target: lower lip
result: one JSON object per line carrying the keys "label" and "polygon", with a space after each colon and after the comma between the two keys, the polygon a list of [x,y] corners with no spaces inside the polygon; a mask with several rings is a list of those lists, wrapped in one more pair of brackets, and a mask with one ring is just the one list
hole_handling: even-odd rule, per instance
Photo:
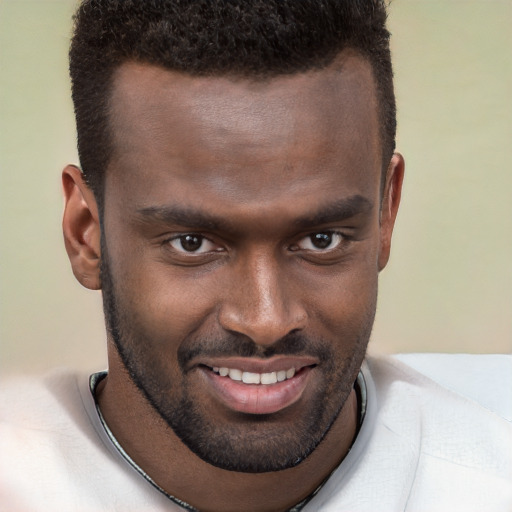
{"label": "lower lip", "polygon": [[282,410],[299,400],[306,388],[311,369],[310,367],[304,367],[293,377],[284,381],[269,385],[255,384],[245,384],[240,381],[235,381],[227,377],[222,377],[208,368],[199,368],[209,381],[211,391],[231,410],[249,414],[271,414]]}

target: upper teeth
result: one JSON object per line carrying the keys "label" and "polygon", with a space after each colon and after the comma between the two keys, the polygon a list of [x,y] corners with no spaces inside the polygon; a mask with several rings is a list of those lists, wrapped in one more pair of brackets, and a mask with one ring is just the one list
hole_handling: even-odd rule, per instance
{"label": "upper teeth", "polygon": [[272,384],[292,378],[296,372],[295,368],[291,368],[288,370],[283,370],[267,373],[263,373],[243,372],[238,369],[230,369],[226,367],[212,367],[213,371],[224,377],[226,376],[236,381],[241,381],[247,384]]}

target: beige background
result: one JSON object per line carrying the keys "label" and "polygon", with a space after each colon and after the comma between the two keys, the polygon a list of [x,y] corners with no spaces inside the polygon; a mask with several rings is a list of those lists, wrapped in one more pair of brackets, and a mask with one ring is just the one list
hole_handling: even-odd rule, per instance
{"label": "beige background", "polygon": [[[394,0],[390,12],[399,117],[398,147],[406,157],[407,173],[390,266],[382,274],[378,316],[371,343],[373,351],[423,351],[510,352],[512,348],[512,35],[512,1]],[[104,333],[100,295],[83,289],[74,281],[64,250],[60,229],[61,210],[60,169],[68,162],[76,162],[74,129],[68,82],[66,57],[74,0],[0,0],[0,372],[39,371],[62,364],[87,369],[105,366]]]}

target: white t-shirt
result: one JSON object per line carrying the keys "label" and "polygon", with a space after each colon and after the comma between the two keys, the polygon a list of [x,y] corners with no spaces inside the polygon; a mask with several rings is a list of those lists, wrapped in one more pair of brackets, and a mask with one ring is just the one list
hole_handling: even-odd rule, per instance
{"label": "white t-shirt", "polygon": [[[367,387],[367,407],[365,419],[351,451],[320,491],[302,510],[329,512],[512,512],[512,356],[488,356],[417,354],[391,358],[369,357],[362,369]],[[15,379],[4,385],[0,397],[0,512],[66,511],[75,512],[99,512],[103,511],[142,512],[184,511],[179,506],[157,489],[125,459],[107,435],[98,416],[87,376],[61,370],[41,379]]]}

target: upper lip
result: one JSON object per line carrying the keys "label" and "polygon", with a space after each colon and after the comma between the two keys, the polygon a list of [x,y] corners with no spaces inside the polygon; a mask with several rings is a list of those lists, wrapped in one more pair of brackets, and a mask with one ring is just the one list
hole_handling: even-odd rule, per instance
{"label": "upper lip", "polygon": [[192,366],[198,366],[202,365],[212,368],[216,367],[219,368],[225,367],[231,369],[238,369],[244,372],[259,373],[268,373],[295,368],[295,370],[299,370],[304,367],[316,365],[319,363],[317,358],[309,356],[275,356],[269,359],[238,357],[219,357],[207,358],[199,360]]}

